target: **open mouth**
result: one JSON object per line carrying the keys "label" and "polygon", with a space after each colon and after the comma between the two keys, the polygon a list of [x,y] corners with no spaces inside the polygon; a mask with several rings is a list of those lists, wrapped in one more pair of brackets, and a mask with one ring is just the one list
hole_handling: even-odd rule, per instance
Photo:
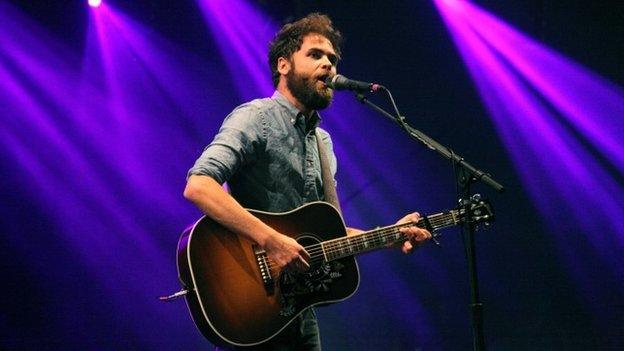
{"label": "open mouth", "polygon": [[318,77],[317,80],[321,82],[323,86],[323,87],[327,87],[327,84],[324,82],[330,77],[327,73],[327,75],[323,75]]}

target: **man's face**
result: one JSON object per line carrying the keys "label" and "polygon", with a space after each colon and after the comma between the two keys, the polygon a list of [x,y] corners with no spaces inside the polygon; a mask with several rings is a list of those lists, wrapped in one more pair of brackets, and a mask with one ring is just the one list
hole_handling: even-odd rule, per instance
{"label": "man's face", "polygon": [[286,83],[293,96],[303,105],[311,110],[318,110],[326,108],[330,104],[333,97],[333,90],[327,87],[324,81],[328,76],[332,76],[336,74],[336,64],[338,59],[336,54],[330,41],[322,35],[311,33],[303,38],[301,49],[294,53],[290,61],[291,65],[291,69],[286,75]]}

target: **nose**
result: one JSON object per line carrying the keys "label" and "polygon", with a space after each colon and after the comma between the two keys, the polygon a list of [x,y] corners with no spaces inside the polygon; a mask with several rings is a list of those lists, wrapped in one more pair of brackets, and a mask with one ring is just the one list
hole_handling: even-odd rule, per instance
{"label": "nose", "polygon": [[322,59],[321,66],[322,68],[330,70],[332,67],[333,66],[327,55],[324,55]]}

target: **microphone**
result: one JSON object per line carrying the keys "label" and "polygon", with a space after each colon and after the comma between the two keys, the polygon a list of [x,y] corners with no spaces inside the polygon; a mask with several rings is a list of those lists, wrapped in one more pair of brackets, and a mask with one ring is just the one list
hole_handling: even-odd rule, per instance
{"label": "microphone", "polygon": [[350,90],[356,92],[365,92],[369,91],[373,92],[384,87],[380,85],[375,83],[371,83],[354,80],[349,79],[342,75],[338,74],[331,77],[327,77],[325,80],[325,84],[329,87],[334,90]]}

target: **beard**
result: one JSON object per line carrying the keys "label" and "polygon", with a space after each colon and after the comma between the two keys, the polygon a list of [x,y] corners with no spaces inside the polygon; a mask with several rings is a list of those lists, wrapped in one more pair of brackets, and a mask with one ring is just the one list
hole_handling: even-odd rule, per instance
{"label": "beard", "polygon": [[292,68],[286,76],[286,83],[287,87],[295,98],[303,105],[310,110],[320,110],[328,107],[332,100],[333,96],[333,92],[330,88],[317,89],[317,79],[312,77],[307,77],[297,73],[293,61],[292,63]]}

